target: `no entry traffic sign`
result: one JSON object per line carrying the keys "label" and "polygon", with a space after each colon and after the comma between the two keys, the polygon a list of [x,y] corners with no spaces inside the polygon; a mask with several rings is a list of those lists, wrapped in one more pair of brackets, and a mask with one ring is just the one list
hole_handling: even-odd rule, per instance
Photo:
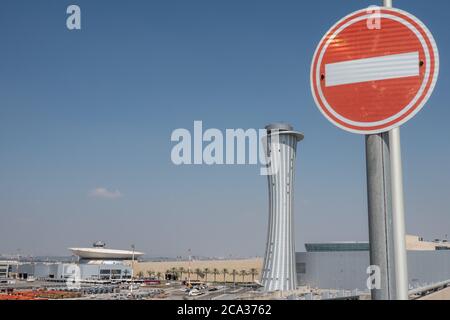
{"label": "no entry traffic sign", "polygon": [[313,58],[311,70],[311,89],[317,106],[327,119],[340,128],[354,133],[369,134],[384,132],[401,125],[413,117],[424,105],[431,95],[438,77],[439,67],[439,56],[437,47],[432,35],[425,25],[414,16],[402,10],[389,8],[369,8],[352,13],[335,24],[320,41]]}

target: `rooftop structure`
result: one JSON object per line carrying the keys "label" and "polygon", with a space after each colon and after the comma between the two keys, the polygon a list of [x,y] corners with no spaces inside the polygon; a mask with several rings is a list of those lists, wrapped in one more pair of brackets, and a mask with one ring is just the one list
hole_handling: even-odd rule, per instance
{"label": "rooftop structure", "polygon": [[306,243],[305,248],[307,252],[334,252],[357,251],[369,251],[369,242],[331,242],[327,243]]}
{"label": "rooftop structure", "polygon": [[73,254],[77,256],[82,260],[129,260],[136,259],[144,254],[144,253],[132,250],[127,250],[107,249],[105,243],[99,241],[94,243],[92,248],[69,248]]}
{"label": "rooftop structure", "polygon": [[[306,243],[305,248],[307,252],[336,252],[359,251],[369,251],[369,242],[365,241],[360,242],[354,241],[349,241],[347,242],[335,242],[313,243]],[[450,243],[445,240],[441,240],[437,239],[432,242],[430,241],[424,241],[424,239],[418,236],[408,235],[406,237],[406,246],[407,250],[412,251],[421,251],[444,250],[450,250]]]}

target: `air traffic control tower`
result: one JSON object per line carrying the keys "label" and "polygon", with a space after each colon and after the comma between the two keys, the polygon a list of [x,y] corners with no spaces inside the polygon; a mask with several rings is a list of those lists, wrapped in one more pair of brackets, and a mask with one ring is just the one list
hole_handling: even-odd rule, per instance
{"label": "air traffic control tower", "polygon": [[305,137],[300,132],[294,131],[291,125],[283,123],[275,123],[266,126],[267,134],[265,138],[266,154],[271,169],[268,175],[269,207],[269,215],[268,232],[265,255],[261,279],[265,291],[274,291],[278,290],[283,291],[295,290],[297,285],[295,258],[293,211],[295,166],[297,143]]}

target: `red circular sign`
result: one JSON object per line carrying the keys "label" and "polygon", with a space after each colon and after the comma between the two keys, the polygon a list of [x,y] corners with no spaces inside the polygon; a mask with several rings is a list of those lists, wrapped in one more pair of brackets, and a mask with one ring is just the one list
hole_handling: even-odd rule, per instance
{"label": "red circular sign", "polygon": [[384,132],[401,125],[413,117],[424,105],[433,91],[439,73],[439,56],[437,47],[432,35],[423,23],[412,15],[402,10],[377,7],[371,7],[352,13],[341,20],[328,31],[320,42],[313,57],[311,72],[311,89],[317,106],[327,119],[340,128],[354,133],[369,134]]}

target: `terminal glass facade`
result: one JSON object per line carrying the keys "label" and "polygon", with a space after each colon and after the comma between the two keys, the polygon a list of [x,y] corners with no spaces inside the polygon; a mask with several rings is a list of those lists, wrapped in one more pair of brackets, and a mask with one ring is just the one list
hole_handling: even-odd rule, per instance
{"label": "terminal glass facade", "polygon": [[358,251],[369,251],[369,242],[342,242],[340,243],[309,243],[305,244],[306,252],[335,252]]}

